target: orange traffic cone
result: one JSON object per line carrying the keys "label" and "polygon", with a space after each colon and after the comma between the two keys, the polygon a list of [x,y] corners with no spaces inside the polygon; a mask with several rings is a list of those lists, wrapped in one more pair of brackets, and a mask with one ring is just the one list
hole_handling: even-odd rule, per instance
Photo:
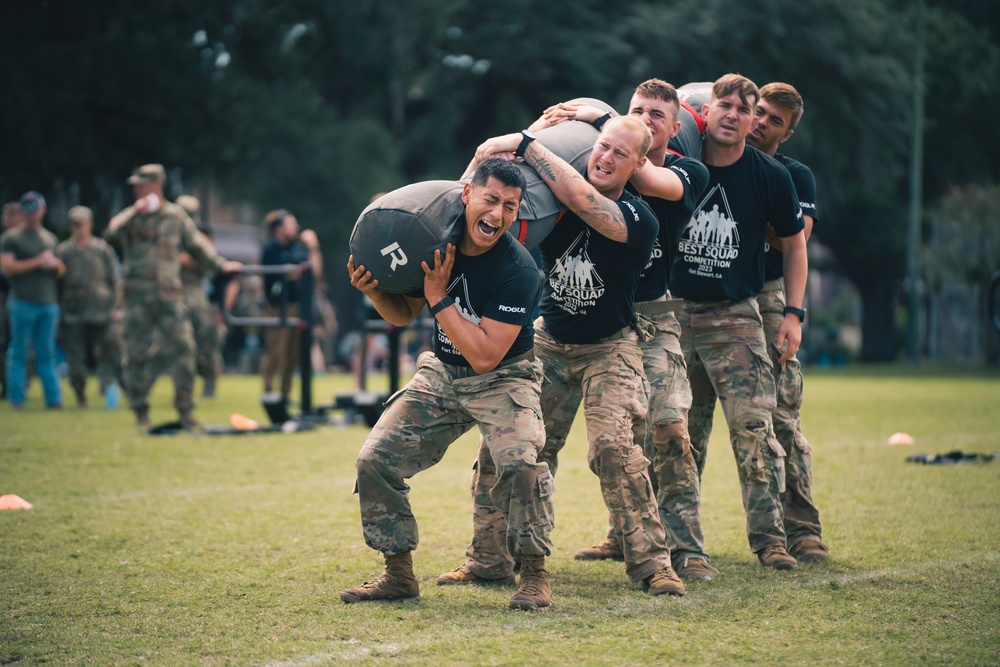
{"label": "orange traffic cone", "polygon": [[232,413],[230,420],[231,424],[235,429],[243,431],[253,431],[259,429],[259,424],[257,421],[238,413]]}
{"label": "orange traffic cone", "polygon": [[16,495],[12,494],[8,494],[0,496],[0,510],[31,509],[33,505]]}

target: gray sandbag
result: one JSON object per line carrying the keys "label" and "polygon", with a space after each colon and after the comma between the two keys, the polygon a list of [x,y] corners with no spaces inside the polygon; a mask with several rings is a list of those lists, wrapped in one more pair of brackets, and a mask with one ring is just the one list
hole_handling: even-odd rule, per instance
{"label": "gray sandbag", "polygon": [[700,115],[702,107],[709,102],[712,90],[713,82],[694,82],[683,85],[677,89],[679,99],[686,104],[681,105],[679,117],[681,127],[677,134],[670,140],[669,147],[685,156],[697,159],[701,159],[702,135],[704,123]]}
{"label": "gray sandbag", "polygon": [[[460,198],[467,178],[461,181],[427,181],[408,185],[383,195],[364,209],[355,224],[349,243],[356,265],[364,265],[379,282],[379,288],[388,293],[409,293],[423,286],[422,260],[432,264],[434,251],[458,240],[464,224],[464,205]],[[527,184],[519,215],[509,231],[529,249],[534,248],[554,228],[562,206],[535,171],[526,165],[519,164]],[[584,175],[598,132],[592,125],[578,121],[569,121],[535,132],[541,143]],[[617,115],[609,104],[590,98],[578,98],[574,101],[587,103]]]}

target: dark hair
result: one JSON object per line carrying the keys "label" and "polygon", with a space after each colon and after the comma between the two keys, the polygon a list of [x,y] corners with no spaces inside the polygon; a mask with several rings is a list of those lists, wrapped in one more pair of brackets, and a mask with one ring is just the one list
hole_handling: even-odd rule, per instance
{"label": "dark hair", "polygon": [[801,96],[797,90],[790,84],[779,82],[772,82],[763,86],[760,90],[760,98],[777,105],[792,112],[791,129],[795,128],[799,122],[804,112],[804,104]]}
{"label": "dark hair", "polygon": [[273,236],[277,229],[284,221],[287,216],[291,213],[284,209],[278,209],[267,213],[264,219],[265,223],[269,227],[269,231]]}
{"label": "dark hair", "polygon": [[485,185],[491,176],[495,178],[504,185],[520,189],[523,195],[527,188],[525,179],[520,169],[511,162],[500,158],[488,158],[478,165],[472,178],[471,183],[478,186]]}
{"label": "dark hair", "polygon": [[755,83],[748,78],[737,73],[729,73],[716,80],[713,85],[711,99],[722,99],[734,93],[738,94],[742,102],[748,105],[754,110],[760,98],[760,93],[758,88]]}
{"label": "dark hair", "polygon": [[645,81],[637,86],[633,94],[642,97],[662,100],[670,104],[678,111],[680,104],[678,94],[675,87],[671,84],[658,78],[653,78]]}

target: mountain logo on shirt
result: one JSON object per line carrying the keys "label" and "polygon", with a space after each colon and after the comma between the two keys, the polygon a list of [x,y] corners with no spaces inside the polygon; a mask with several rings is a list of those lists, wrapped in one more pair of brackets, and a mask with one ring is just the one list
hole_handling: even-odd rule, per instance
{"label": "mountain logo on shirt", "polygon": [[718,279],[722,277],[721,271],[729,268],[732,262],[739,256],[740,242],[739,223],[733,217],[725,191],[720,183],[709,190],[704,198],[695,209],[691,218],[681,235],[678,249],[691,274]]}
{"label": "mountain logo on shirt", "polygon": [[588,253],[588,245],[590,232],[589,228],[582,232],[556,261],[549,277],[553,300],[568,312],[575,314],[585,314],[587,307],[594,306],[605,291],[604,283]]}
{"label": "mountain logo on shirt", "polygon": [[[474,324],[479,325],[481,318],[473,309],[469,296],[467,283],[464,274],[460,274],[448,286],[446,293],[454,299],[456,308],[461,316]],[[442,351],[450,354],[461,355],[450,339],[435,319],[435,328],[438,341],[442,347]]]}

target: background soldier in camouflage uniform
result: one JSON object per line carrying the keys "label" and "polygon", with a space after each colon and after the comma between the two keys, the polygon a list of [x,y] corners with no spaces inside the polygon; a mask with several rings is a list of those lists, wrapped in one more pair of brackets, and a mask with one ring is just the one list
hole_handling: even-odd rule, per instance
{"label": "background soldier in camouflage uniform", "polygon": [[165,175],[162,165],[152,164],[138,167],[128,181],[133,187],[137,202],[112,218],[104,236],[110,243],[122,243],[124,254],[124,285],[126,348],[125,386],[139,426],[149,425],[149,406],[148,395],[156,376],[156,349],[154,335],[163,355],[173,363],[174,403],[182,423],[189,427],[199,425],[192,415],[195,362],[194,344],[191,326],[183,299],[179,253],[185,249],[202,264],[217,271],[239,271],[242,265],[220,257],[181,207],[162,198]]}
{"label": "background soldier in camouflage uniform", "polygon": [[[771,415],[775,406],[775,385],[756,296],[763,289],[765,241],[769,223],[787,246],[784,258],[789,303],[801,307],[806,282],[807,260],[799,203],[788,172],[773,159],[746,145],[746,136],[754,129],[759,91],[751,80],[736,74],[726,74],[714,83],[709,103],[702,107],[707,126],[701,158],[710,171],[708,189],[678,240],[678,250],[670,276],[670,291],[686,300],[679,319],[693,398],[689,419],[689,431],[699,471],[703,470],[717,395],[728,422],[731,445],[736,458],[751,549],[764,566],[779,569],[795,568],[796,560],[788,554],[779,498],[784,482],[784,452],[773,434]],[[777,341],[784,361],[796,353],[801,339],[800,319],[790,313],[783,318]]]}
{"label": "background soldier in camouflage uniform", "polygon": [[526,183],[519,169],[502,160],[485,160],[463,190],[464,223],[457,248],[449,243],[444,255],[437,249],[431,268],[425,261],[422,296],[383,293],[364,266],[355,267],[353,256],[347,265],[352,285],[368,296],[381,316],[398,327],[414,321],[426,304],[436,321],[433,352],[421,353],[415,377],[386,403],[386,409],[366,441],[357,462],[361,515],[366,544],[385,554],[386,572],[380,579],[340,592],[345,603],[419,597],[419,584],[413,572],[412,553],[418,542],[417,525],[409,503],[407,479],[440,461],[450,444],[476,424],[499,476],[489,495],[507,520],[505,536],[509,550],[521,558],[521,583],[509,604],[511,609],[536,610],[551,607],[551,594],[544,558],[551,553],[553,483],[547,464],[535,460],[545,440],[540,407],[540,370],[533,357],[532,315],[539,295],[539,275],[529,252],[507,233],[517,215]]}
{"label": "background soldier in camouflage uniform", "polygon": [[[829,559],[828,550],[821,540],[822,531],[819,513],[811,494],[812,478],[811,448],[802,431],[800,413],[803,397],[803,380],[800,363],[794,355],[781,363],[777,341],[780,324],[785,316],[786,303],[783,286],[782,254],[780,248],[772,247],[766,258],[765,288],[757,297],[763,320],[768,349],[775,371],[777,406],[773,414],[775,435],[786,452],[786,489],[781,495],[782,507],[789,552],[801,562],[817,562]],[[803,99],[794,87],[786,83],[774,82],[763,86],[757,108],[758,125],[747,138],[748,143],[779,161],[790,172],[803,212],[805,239],[809,238],[813,225],[818,219],[815,177],[807,166],[776,151],[779,145],[791,137],[804,111]]]}
{"label": "background soldier in camouflage uniform", "polygon": [[67,358],[70,382],[80,407],[87,407],[85,388],[87,373],[87,356],[91,352],[96,363],[101,393],[113,383],[121,381],[122,347],[118,316],[121,294],[119,277],[117,271],[118,260],[112,248],[104,240],[91,236],[93,215],[91,209],[84,206],[75,206],[68,212],[72,236],[57,247],[56,254],[66,265],[61,292],[63,345]]}
{"label": "background soldier in camouflage uniform", "polygon": [[[192,325],[196,351],[196,372],[203,380],[203,397],[214,397],[218,377],[222,367],[222,358],[221,349],[227,330],[218,309],[210,300],[205,288],[205,279],[210,277],[213,272],[206,269],[187,252],[181,254],[181,278],[184,290],[184,298]],[[211,242],[212,237],[210,228],[201,221],[199,199],[189,195],[183,195],[177,198],[177,204],[184,208],[204,236]]]}

